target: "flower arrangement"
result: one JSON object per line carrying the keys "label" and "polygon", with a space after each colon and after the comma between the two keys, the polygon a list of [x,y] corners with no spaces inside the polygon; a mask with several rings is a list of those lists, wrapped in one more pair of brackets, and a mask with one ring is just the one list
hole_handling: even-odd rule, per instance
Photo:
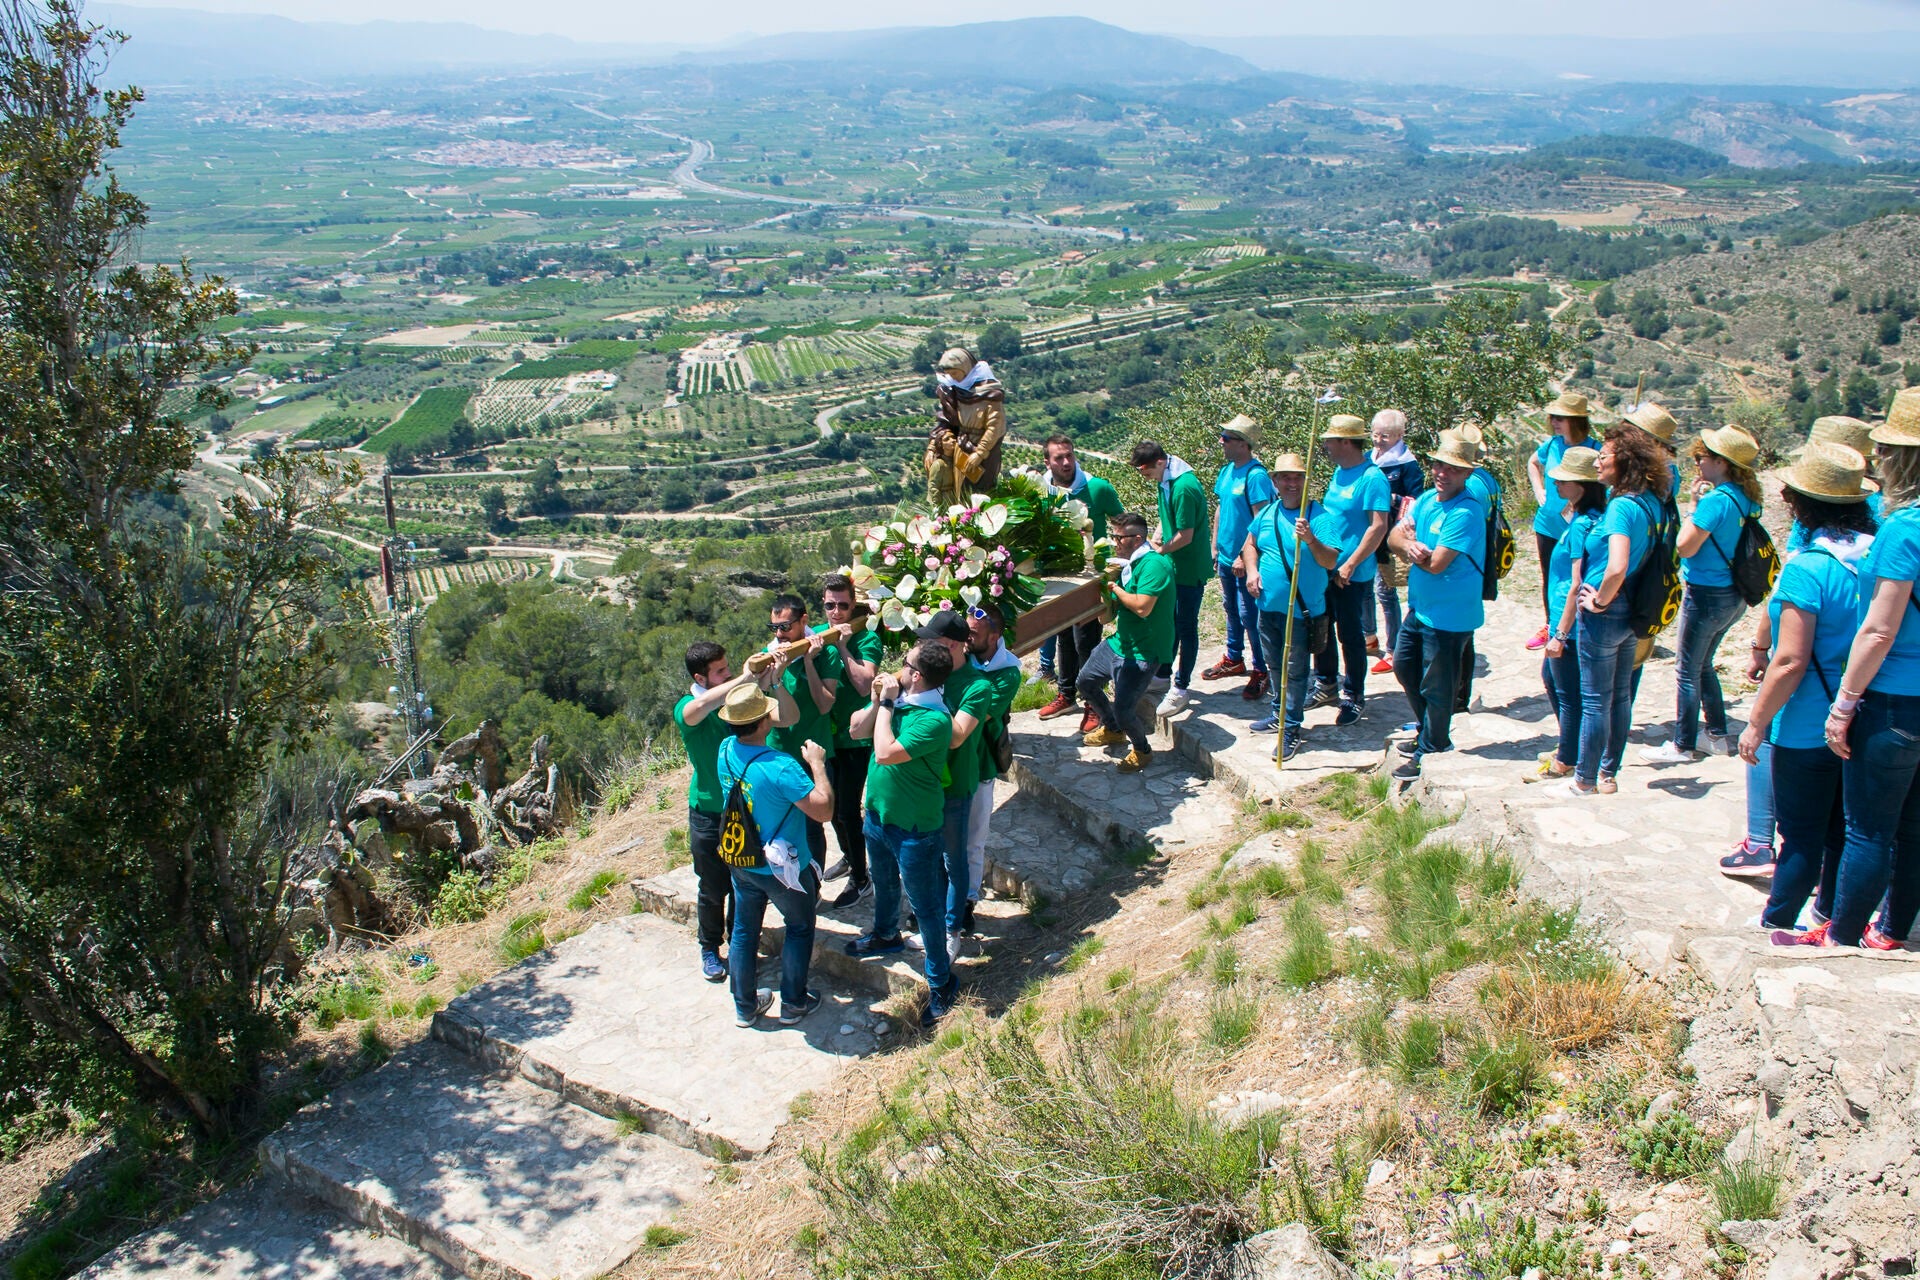
{"label": "flower arrangement", "polygon": [[1024,487],[1002,485],[993,496],[977,494],[939,514],[913,514],[865,530],[862,563],[843,569],[872,607],[867,627],[907,638],[941,609],[965,610],[987,600],[997,606],[1011,634],[1019,615],[1039,603],[1045,589],[1039,573],[1079,567],[1084,561],[1083,533],[1091,524],[1083,503],[1051,504],[1031,481]]}

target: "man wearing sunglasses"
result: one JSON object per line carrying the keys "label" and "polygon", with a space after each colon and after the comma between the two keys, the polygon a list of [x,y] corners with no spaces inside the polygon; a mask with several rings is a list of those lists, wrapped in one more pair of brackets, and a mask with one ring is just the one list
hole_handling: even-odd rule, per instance
{"label": "man wearing sunglasses", "polygon": [[967,610],[969,667],[978,670],[994,694],[979,734],[980,781],[967,822],[967,894],[959,918],[958,932],[963,936],[975,933],[975,905],[979,899],[984,872],[985,850],[993,811],[994,781],[999,775],[989,735],[1004,736],[1010,731],[1008,721],[1012,702],[1024,680],[1019,661],[1004,643],[1002,614],[990,601]]}
{"label": "man wearing sunglasses", "polygon": [[1151,550],[1168,558],[1173,572],[1175,588],[1169,608],[1175,611],[1174,630],[1179,667],[1175,669],[1173,651],[1158,665],[1157,676],[1171,679],[1171,685],[1157,708],[1158,715],[1176,715],[1190,700],[1189,688],[1198,656],[1198,622],[1207,582],[1216,575],[1212,548],[1198,531],[1207,521],[1207,495],[1197,475],[1183,459],[1169,455],[1159,443],[1145,439],[1133,447],[1130,461],[1143,481],[1154,487],[1158,496],[1159,534],[1151,543]]}
{"label": "man wearing sunglasses", "polygon": [[[1109,587],[1110,603],[1117,620],[1114,636],[1104,645],[1097,646],[1081,670],[1078,688],[1082,701],[1100,717],[1100,727],[1085,736],[1085,745],[1096,747],[1130,745],[1130,752],[1118,765],[1120,772],[1139,772],[1151,762],[1152,747],[1138,707],[1158,666],[1171,658],[1175,645],[1175,571],[1171,561],[1147,543],[1147,520],[1137,513],[1126,513],[1111,522],[1111,539],[1116,559],[1123,562],[1118,578]],[[1110,702],[1105,687],[1112,682],[1114,695]]]}
{"label": "man wearing sunglasses", "polygon": [[951,610],[940,610],[917,633],[923,648],[934,643],[944,647],[951,662],[951,673],[941,688],[952,723],[943,811],[943,849],[946,878],[945,927],[948,935],[958,934],[968,899],[968,831],[974,798],[980,785],[982,757],[981,727],[992,715],[998,691],[981,668],[969,663],[969,630],[966,618]]}
{"label": "man wearing sunglasses", "polygon": [[[799,596],[787,593],[776,596],[771,607],[769,650],[810,639],[810,645],[790,661],[779,685],[796,705],[798,716],[791,724],[775,729],[768,741],[770,746],[804,762],[803,745],[809,741],[821,744],[830,764],[834,754],[833,710],[839,687],[848,680],[838,649],[827,643],[825,636],[809,631],[807,606]],[[810,817],[805,820],[809,851],[815,865],[824,865],[827,844],[824,823]]]}
{"label": "man wearing sunglasses", "polygon": [[[880,634],[858,625],[850,636],[838,637],[831,643],[847,677],[839,685],[832,710],[833,752],[829,767],[836,800],[832,824],[842,855],[823,875],[827,882],[849,876],[849,882],[829,905],[837,908],[853,905],[872,891],[863,836],[863,792],[871,755],[871,742],[853,739],[848,731],[851,717],[867,700],[884,649]],[[822,583],[822,607],[826,618],[819,630],[852,625],[855,591],[849,578],[839,573],[826,575]]]}

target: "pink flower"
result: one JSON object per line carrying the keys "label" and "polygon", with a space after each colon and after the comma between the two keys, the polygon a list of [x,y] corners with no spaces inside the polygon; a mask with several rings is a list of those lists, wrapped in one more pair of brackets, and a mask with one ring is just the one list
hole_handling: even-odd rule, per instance
{"label": "pink flower", "polygon": [[925,567],[930,570],[938,568],[939,562],[937,558],[933,556],[927,556],[924,560]]}
{"label": "pink flower", "polygon": [[1003,586],[997,581],[990,586],[990,593],[997,598],[1003,594]]}
{"label": "pink flower", "polygon": [[897,556],[891,552],[883,556],[883,563],[888,566],[894,566],[897,562]]}

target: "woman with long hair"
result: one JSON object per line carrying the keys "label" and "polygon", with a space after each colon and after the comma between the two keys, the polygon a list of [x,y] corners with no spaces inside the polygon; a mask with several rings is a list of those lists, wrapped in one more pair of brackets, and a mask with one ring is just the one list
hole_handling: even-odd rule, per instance
{"label": "woman with long hair", "polygon": [[[1897,947],[1907,938],[1920,903],[1920,788],[1913,785],[1920,770],[1920,602],[1914,598],[1914,582],[1920,575],[1920,394],[1920,387],[1898,392],[1885,423],[1873,430],[1884,502],[1880,530],[1857,575],[1863,617],[1824,726],[1826,743],[1841,759],[1847,838],[1839,861],[1831,921],[1800,937],[1810,945]],[[1877,929],[1868,922],[1884,895],[1887,909]]]}
{"label": "woman with long hair", "polygon": [[1591,542],[1576,591],[1579,611],[1577,646],[1582,708],[1575,776],[1565,785],[1572,796],[1617,792],[1616,778],[1630,727],[1635,637],[1625,587],[1652,548],[1671,480],[1658,442],[1642,428],[1624,425],[1609,432],[1597,462],[1597,475],[1610,489],[1601,523],[1606,550]]}
{"label": "woman with long hair", "polygon": [[1759,457],[1758,444],[1743,430],[1730,426],[1703,432],[1690,451],[1703,485],[1710,485],[1680,528],[1677,541],[1684,584],[1676,645],[1677,706],[1673,734],[1667,743],[1640,751],[1642,761],[1657,764],[1688,763],[1694,761],[1703,709],[1709,750],[1725,755],[1732,752],[1724,695],[1713,661],[1720,644],[1747,607],[1732,579],[1732,565],[1744,522],[1761,511],[1761,488],[1753,468]]}
{"label": "woman with long hair", "polygon": [[1826,744],[1824,727],[1858,623],[1859,571],[1874,541],[1876,524],[1867,505],[1866,461],[1860,453],[1841,444],[1811,443],[1784,478],[1781,498],[1808,536],[1783,566],[1767,608],[1772,651],[1765,657],[1765,675],[1739,743],[1740,756],[1752,767],[1761,764],[1761,746],[1770,744],[1772,792],[1776,798],[1779,853],[1760,926],[1794,936],[1800,912],[1817,887],[1816,917],[1829,912],[1845,837],[1841,760]]}
{"label": "woman with long hair", "polygon": [[1529,781],[1563,778],[1576,772],[1582,716],[1577,634],[1578,601],[1572,586],[1582,579],[1587,559],[1606,555],[1607,545],[1603,527],[1607,493],[1598,473],[1599,452],[1581,445],[1564,450],[1544,474],[1555,486],[1556,527],[1560,535],[1552,540],[1546,564],[1546,594],[1549,624],[1542,669],[1543,683],[1560,732],[1556,751],[1542,753]]}

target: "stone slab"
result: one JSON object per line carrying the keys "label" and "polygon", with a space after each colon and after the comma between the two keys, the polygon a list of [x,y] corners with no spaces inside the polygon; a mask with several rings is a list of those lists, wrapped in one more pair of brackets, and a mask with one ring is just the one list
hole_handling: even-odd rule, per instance
{"label": "stone slab", "polygon": [[295,1188],[355,1220],[429,1253],[467,1275],[490,1280],[587,1280],[618,1265],[642,1246],[646,1229],[665,1220],[704,1184],[708,1164],[696,1153],[647,1133],[621,1136],[617,1125],[522,1079],[489,1071],[472,1059],[428,1040],[306,1109],[260,1145],[264,1164]]}
{"label": "stone slab", "polygon": [[85,1280],[452,1280],[458,1273],[436,1258],[397,1239],[342,1219],[333,1209],[294,1190],[277,1177],[260,1177],[116,1248],[79,1274]]}
{"label": "stone slab", "polygon": [[[815,982],[826,1004],[799,1026],[783,1029],[769,1016],[752,1029],[736,1028],[728,987],[699,980],[683,930],[660,918],[640,913],[605,922],[463,994],[433,1018],[433,1036],[487,1063],[514,1071],[569,1101],[606,1116],[632,1115],[654,1132],[713,1155],[762,1151],[769,1145],[797,1095],[825,1086],[843,1064],[876,1046],[866,991],[856,1000],[830,983]],[[777,986],[777,979],[763,968],[762,985]],[[843,1024],[857,1028],[850,1036],[838,1033]]]}

